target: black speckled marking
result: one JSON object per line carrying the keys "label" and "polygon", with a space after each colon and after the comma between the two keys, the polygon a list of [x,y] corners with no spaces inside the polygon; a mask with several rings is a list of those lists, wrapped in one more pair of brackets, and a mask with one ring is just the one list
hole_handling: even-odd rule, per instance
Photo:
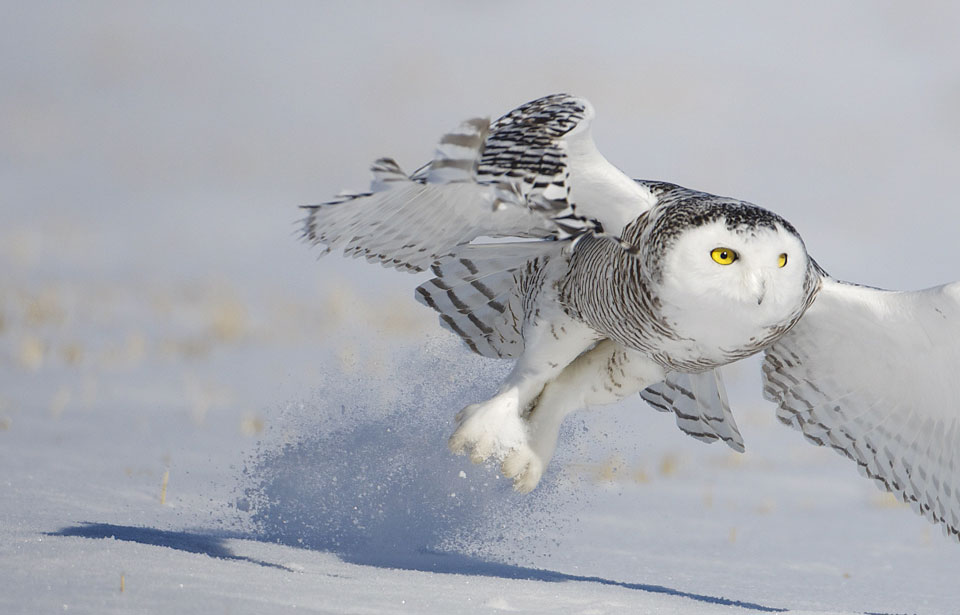
{"label": "black speckled marking", "polygon": [[662,182],[640,182],[658,197],[657,215],[652,217],[655,221],[648,234],[646,241],[657,246],[657,250],[665,250],[686,230],[723,220],[728,230],[738,233],[753,233],[760,229],[775,230],[779,227],[803,241],[794,227],[787,221],[775,213],[744,201],[709,194]]}

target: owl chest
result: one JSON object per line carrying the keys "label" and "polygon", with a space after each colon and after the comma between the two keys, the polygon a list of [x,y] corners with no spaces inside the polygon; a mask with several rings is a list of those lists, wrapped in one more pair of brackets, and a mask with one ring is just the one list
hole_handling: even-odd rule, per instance
{"label": "owl chest", "polygon": [[721,334],[712,328],[709,335],[699,335],[680,319],[674,320],[652,312],[644,312],[634,319],[609,322],[605,333],[614,340],[628,347],[644,352],[666,369],[684,371],[699,371],[726,364],[755,352],[755,342],[750,338],[737,338]]}
{"label": "owl chest", "polygon": [[672,334],[659,337],[658,342],[663,363],[678,369],[697,369],[717,367],[746,357],[756,353],[774,341],[788,327],[788,323],[769,325],[761,324],[750,314],[741,309],[719,310],[714,305],[690,303],[680,306],[665,301],[660,304],[655,318]]}

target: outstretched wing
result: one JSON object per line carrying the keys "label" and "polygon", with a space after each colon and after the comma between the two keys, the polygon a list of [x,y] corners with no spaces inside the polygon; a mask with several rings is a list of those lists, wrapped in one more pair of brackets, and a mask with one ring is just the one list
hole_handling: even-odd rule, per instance
{"label": "outstretched wing", "polygon": [[855,461],[862,472],[901,499],[956,538],[960,538],[960,282],[916,292],[893,292],[847,284],[825,278],[819,296],[791,332],[767,349],[763,367],[765,397],[777,403],[779,420],[801,430],[810,442],[831,447]]}
{"label": "outstretched wing", "polygon": [[735,450],[742,453],[745,449],[743,440],[731,412],[721,374],[718,368],[704,372],[693,374],[674,372],[669,373],[666,379],[641,391],[640,396],[652,407],[663,412],[674,412],[677,424],[682,431],[695,438],[705,442],[722,441]]}
{"label": "outstretched wing", "polygon": [[586,100],[559,93],[527,103],[492,123],[481,119],[469,120],[440,140],[434,160],[408,177],[392,159],[383,158],[373,164],[374,180],[368,192],[344,194],[329,203],[307,206],[308,214],[304,221],[304,237],[310,242],[401,269],[421,271],[456,247],[481,237],[561,238],[589,230],[619,234],[622,227],[656,202],[648,188],[634,182],[604,159],[595,147],[589,130],[594,110]]}

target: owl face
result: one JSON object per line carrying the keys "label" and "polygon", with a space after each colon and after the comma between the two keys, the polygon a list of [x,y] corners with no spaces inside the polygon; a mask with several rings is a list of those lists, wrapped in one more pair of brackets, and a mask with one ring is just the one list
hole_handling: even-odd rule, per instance
{"label": "owl face", "polygon": [[661,302],[662,315],[681,337],[696,340],[706,348],[715,347],[730,350],[752,344],[769,337],[771,331],[795,320],[803,308],[808,290],[805,284],[809,263],[804,245],[790,225],[778,218],[762,217],[752,220],[741,211],[737,216],[720,217],[687,228],[675,234],[662,255],[662,268],[656,292]]}

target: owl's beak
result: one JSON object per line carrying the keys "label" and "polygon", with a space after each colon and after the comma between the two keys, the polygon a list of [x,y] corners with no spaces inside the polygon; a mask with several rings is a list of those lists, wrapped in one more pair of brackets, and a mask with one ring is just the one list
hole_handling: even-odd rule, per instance
{"label": "owl's beak", "polygon": [[761,274],[756,274],[748,277],[747,284],[748,289],[751,295],[756,296],[758,305],[761,305],[765,297],[766,289],[766,278]]}

